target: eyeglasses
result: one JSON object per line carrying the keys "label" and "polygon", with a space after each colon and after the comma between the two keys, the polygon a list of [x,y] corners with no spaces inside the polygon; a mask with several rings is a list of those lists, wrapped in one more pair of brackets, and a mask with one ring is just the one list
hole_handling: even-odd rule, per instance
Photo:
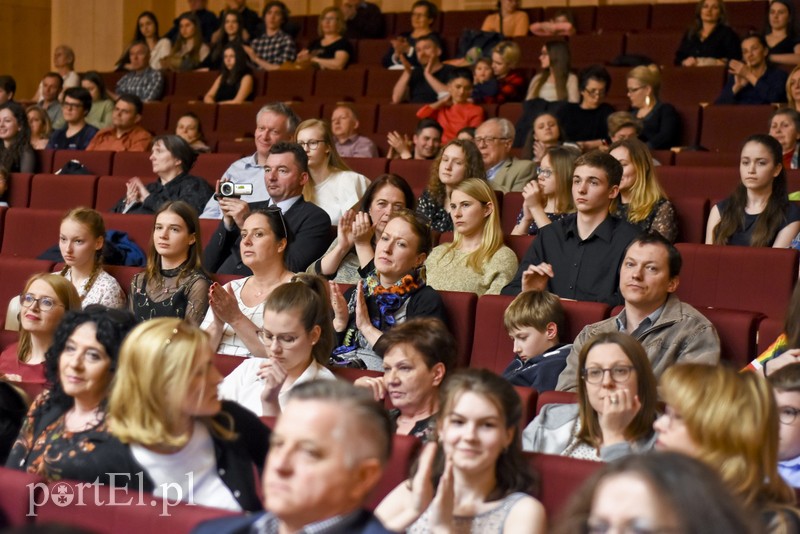
{"label": "eyeglasses", "polygon": [[51,310],[55,306],[59,306],[64,307],[64,305],[57,302],[52,297],[44,297],[36,298],[32,293],[27,293],[20,296],[20,304],[25,307],[32,307],[36,302],[38,305],[40,310],[46,312]]}
{"label": "eyeglasses", "polygon": [[299,338],[297,336],[281,335],[276,336],[262,329],[256,330],[259,341],[266,346],[270,346],[276,342],[282,348],[291,348],[296,343]]}
{"label": "eyeglasses", "polygon": [[600,368],[598,367],[584,368],[581,373],[582,377],[587,383],[594,384],[598,384],[602,382],[606,372],[609,372],[611,378],[614,382],[619,383],[627,381],[631,374],[631,371],[635,368],[632,366],[617,366],[610,368]]}
{"label": "eyeglasses", "polygon": [[497,141],[501,141],[508,140],[508,137],[502,137],[488,136],[486,137],[474,137],[474,141],[476,145],[481,145],[485,143],[488,144],[493,143]]}
{"label": "eyeglasses", "polygon": [[628,88],[627,89],[627,94],[632,94],[644,88],[646,86],[638,86],[640,87]]}
{"label": "eyeglasses", "polygon": [[281,222],[283,229],[283,233],[284,237],[288,240],[289,235],[287,229],[284,217],[282,211],[279,207],[275,206],[269,206],[264,210],[268,215],[273,214],[277,214]]}
{"label": "eyeglasses", "polygon": [[795,420],[798,414],[800,414],[800,410],[788,406],[779,407],[778,413],[780,422],[787,425],[792,424]]}
{"label": "eyeglasses", "polygon": [[605,95],[605,91],[601,89],[594,89],[588,90],[590,89],[584,89],[584,92],[594,97],[601,97]]}
{"label": "eyeglasses", "polygon": [[306,142],[300,141],[296,144],[298,144],[305,150],[307,149],[312,151],[317,149],[321,143],[325,143],[325,140],[310,140]]}
{"label": "eyeglasses", "polygon": [[549,168],[540,167],[536,167],[536,174],[538,178],[548,178],[552,176],[553,172],[553,170]]}
{"label": "eyeglasses", "polygon": [[62,103],[62,108],[65,109],[74,109],[83,108],[83,107],[82,103],[78,102],[68,102],[66,101]]}
{"label": "eyeglasses", "polygon": [[626,534],[664,534],[678,532],[679,529],[672,527],[651,527],[640,523],[640,519],[634,519],[621,525],[610,525],[607,521],[590,519],[586,521],[584,532],[587,534],[606,534],[613,529],[615,533]]}

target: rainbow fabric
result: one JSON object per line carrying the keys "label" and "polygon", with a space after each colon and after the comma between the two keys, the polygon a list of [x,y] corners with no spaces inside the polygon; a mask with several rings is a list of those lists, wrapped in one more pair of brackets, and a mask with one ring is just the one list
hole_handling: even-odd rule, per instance
{"label": "rainbow fabric", "polygon": [[763,367],[765,363],[783,353],[787,348],[787,338],[785,333],[782,333],[765,351],[743,369],[743,370],[763,372]]}

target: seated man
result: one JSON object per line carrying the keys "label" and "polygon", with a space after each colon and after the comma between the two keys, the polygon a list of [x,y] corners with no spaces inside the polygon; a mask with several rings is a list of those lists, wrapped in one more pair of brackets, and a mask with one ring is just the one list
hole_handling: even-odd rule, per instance
{"label": "seated man", "polygon": [[281,532],[360,533],[383,534],[388,532],[374,516],[363,508],[366,498],[380,480],[391,453],[392,430],[387,411],[373,399],[370,391],[337,379],[302,383],[290,391],[289,399],[275,427],[263,477],[266,513],[222,518],[203,523],[194,530],[194,534],[225,534],[244,533],[277,534]]}
{"label": "seated man", "polygon": [[336,149],[341,157],[360,157],[371,158],[378,157],[378,150],[373,141],[367,137],[358,134],[359,121],[354,109],[351,104],[341,103],[335,108],[331,118],[331,126],[332,132],[335,138]]}
{"label": "seated man", "polygon": [[129,94],[137,96],[144,102],[159,100],[162,96],[164,85],[164,79],[161,72],[150,67],[150,50],[147,44],[143,42],[136,42],[129,47],[129,60],[131,68],[118,82],[115,89],[115,94],[110,94],[112,98],[122,94]]}
{"label": "seated man", "polygon": [[406,101],[413,103],[432,103],[438,100],[440,94],[444,95],[447,91],[446,83],[454,67],[442,63],[440,58],[442,53],[441,44],[435,34],[428,34],[417,39],[415,46],[415,53],[420,66],[412,67],[404,55],[401,59],[404,63],[404,71],[393,88],[392,103],[400,103]]}
{"label": "seated man", "polygon": [[362,0],[342,0],[341,5],[341,9],[344,15],[346,23],[346,29],[344,37],[348,39],[382,39],[386,37],[385,32],[384,18],[378,5]]}
{"label": "seated man", "polygon": [[60,75],[56,72],[47,72],[40,83],[40,97],[37,101],[38,105],[47,112],[53,128],[61,128],[64,124],[59,98],[63,85],[63,81]]}
{"label": "seated man", "polygon": [[92,104],[92,97],[88,90],[82,87],[73,87],[65,90],[62,105],[62,114],[66,123],[65,127],[54,130],[47,145],[47,149],[85,150],[99,130],[85,121]]}
{"label": "seated man", "polygon": [[513,295],[532,289],[547,289],[563,298],[587,301],[604,302],[612,306],[622,304],[619,288],[618,271],[627,246],[639,233],[638,228],[609,214],[609,206],[619,193],[619,186],[623,172],[621,164],[610,155],[597,150],[581,155],[575,162],[572,185],[572,193],[577,212],[542,228],[527,251],[513,280],[501,290],[503,294]]}
{"label": "seated man", "polygon": [[559,377],[557,389],[568,391],[576,389],[578,354],[587,340],[598,334],[616,331],[630,334],[642,344],[652,365],[656,379],[671,365],[685,362],[717,364],[720,358],[720,342],[714,326],[699,312],[688,304],[681,302],[674,293],[678,287],[682,261],[679,251],[658,232],[651,232],[635,238],[627,248],[619,273],[619,288],[624,300],[624,309],[616,316],[585,327],[578,336],[567,359],[566,367]]}
{"label": "seated man", "polygon": [[270,147],[263,174],[269,200],[249,203],[237,198],[219,198],[219,205],[224,217],[205,251],[204,266],[210,272],[247,276],[253,273],[241,261],[239,244],[241,239],[240,229],[249,210],[271,206],[280,208],[283,214],[289,238],[285,259],[287,268],[295,273],[305,271],[312,262],[324,254],[331,241],[330,229],[331,225],[330,216],[321,208],[303,199],[303,187],[309,179],[307,154],[299,144],[280,141]]}
{"label": "seated man", "polygon": [[415,133],[410,141],[407,135],[403,135],[396,131],[390,132],[387,136],[388,143],[390,148],[387,154],[387,158],[432,160],[436,157],[440,149],[443,130],[440,124],[432,119],[422,119],[417,125]]}
{"label": "seated man", "polygon": [[0,105],[4,104],[9,101],[13,101],[16,90],[16,81],[12,76],[8,75],[0,75]]}
{"label": "seated man", "polygon": [[283,30],[289,13],[283,2],[271,1],[265,5],[262,16],[265,27],[265,33],[259,37],[251,41],[249,46],[243,47],[252,61],[263,70],[278,70],[285,62],[294,62],[297,55],[297,47],[293,38]]}
{"label": "seated man", "polygon": [[119,96],[115,104],[112,116],[112,126],[101,130],[96,134],[86,150],[107,150],[121,152],[127,151],[140,152],[147,151],[152,141],[152,135],[138,124],[142,119],[143,104],[139,97],[132,95],[124,94]]}
{"label": "seated man", "polygon": [[530,160],[517,159],[511,155],[512,143],[515,136],[515,126],[506,118],[491,118],[482,123],[475,131],[475,142],[481,154],[486,172],[486,176],[493,189],[504,193],[512,191],[522,191],[524,187],[535,175],[536,165]]}
{"label": "seated man", "polygon": [[[221,180],[233,182],[237,184],[249,184],[253,186],[253,193],[245,199],[251,203],[267,201],[269,197],[265,185],[263,168],[273,144],[279,141],[289,141],[292,137],[300,119],[291,108],[280,102],[264,105],[258,112],[256,118],[255,143],[256,151],[252,156],[248,156],[233,163],[224,173]],[[221,219],[223,215],[217,198],[211,197],[199,218]]]}
{"label": "seated man", "polygon": [[729,79],[715,103],[720,104],[769,104],[786,102],[786,83],[788,76],[786,72],[771,65],[767,60],[769,50],[765,40],[760,34],[753,34],[744,38],[741,43],[743,62],[735,59],[730,60],[728,67],[730,74]]}

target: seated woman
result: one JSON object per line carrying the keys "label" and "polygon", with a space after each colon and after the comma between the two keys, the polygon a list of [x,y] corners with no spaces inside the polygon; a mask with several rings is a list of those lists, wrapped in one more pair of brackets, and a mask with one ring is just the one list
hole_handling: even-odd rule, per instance
{"label": "seated woman", "polygon": [[509,383],[490,371],[469,369],[456,372],[447,379],[442,395],[441,416],[436,423],[440,442],[431,442],[425,446],[417,468],[410,479],[397,486],[376,508],[375,513],[385,527],[395,532],[423,533],[432,532],[513,532],[529,534],[544,534],[546,530],[545,511],[541,503],[529,495],[532,479],[529,466],[520,449],[519,426],[522,411],[519,397]]}
{"label": "seated woman", "polygon": [[45,354],[52,343],[55,330],[66,312],[81,309],[80,297],[72,283],[57,274],[36,274],[27,281],[23,291],[19,298],[21,306],[19,342],[9,345],[0,354],[0,376],[9,381],[42,384],[46,383],[44,368]]}
{"label": "seated woman", "polygon": [[114,103],[108,95],[103,79],[97,71],[89,71],[81,75],[81,86],[89,92],[92,98],[92,103],[88,114],[85,119],[87,123],[99,129],[101,129],[111,126]]}
{"label": "seated woman", "polygon": [[428,284],[436,290],[472,292],[480,296],[484,294],[500,294],[500,290],[513,278],[519,264],[514,252],[503,244],[503,234],[498,216],[496,195],[486,180],[478,178],[468,178],[453,187],[450,199],[450,213],[455,230],[452,243],[440,245],[433,249],[425,262]]}
{"label": "seated woman", "polygon": [[[228,45],[236,45],[240,48],[244,47],[248,40],[244,38],[246,33],[239,10],[226,9],[221,14],[220,19],[222,23],[220,29],[219,38],[214,42],[209,54],[202,63],[201,66],[213,70],[223,70],[224,66],[224,52]],[[245,54],[245,61],[248,56]]]}
{"label": "seated woman", "polygon": [[33,149],[38,150],[45,149],[48,143],[53,130],[49,115],[38,105],[27,107],[27,116],[29,127],[31,134],[31,139],[30,143]]}
{"label": "seated woman", "polygon": [[356,284],[360,279],[359,269],[365,269],[373,261],[375,244],[379,240],[391,214],[400,209],[413,209],[415,200],[412,189],[402,177],[392,174],[384,174],[377,177],[366,190],[361,201],[361,210],[358,214],[348,209],[337,223],[337,237],[323,257],[309,267],[308,272],[324,276],[338,283]]}
{"label": "seated woman", "polygon": [[744,61],[732,59],[728,64],[729,79],[714,104],[747,104],[752,105],[781,103],[786,100],[785,88],[787,75],[783,70],[776,68],[767,61],[768,49],[763,37],[757,34],[750,34],[743,39],[741,45],[744,56]]}
{"label": "seated woman", "polygon": [[383,68],[402,69],[404,64],[400,57],[405,58],[412,67],[420,67],[415,52],[415,44],[418,38],[432,34],[440,39],[439,35],[431,29],[438,15],[438,6],[429,0],[416,0],[412,5],[410,15],[410,31],[401,32],[391,40],[391,45],[382,61]]}
{"label": "seated woman", "polygon": [[133,38],[126,47],[116,64],[116,71],[123,71],[130,70],[129,55],[129,51],[133,43],[142,42],[146,43],[150,51],[150,67],[156,70],[162,69],[161,59],[169,54],[172,44],[168,38],[161,38],[159,32],[159,24],[156,15],[150,11],[144,11],[138,16]]}
{"label": "seated woman", "polygon": [[212,187],[202,178],[188,174],[197,159],[197,154],[184,139],[175,135],[156,136],[153,142],[151,158],[153,173],[159,178],[145,186],[141,179],[137,177],[131,178],[127,183],[127,194],[111,210],[116,213],[153,214],[167,201],[181,200],[186,202],[198,213],[202,213],[208,201],[214,193]]}
{"label": "seated woman", "polygon": [[481,31],[486,32],[498,32],[509,38],[527,36],[530,23],[528,13],[520,8],[520,4],[519,0],[500,0],[498,7],[500,12],[487,15],[482,25]]}
{"label": "seated woman", "polygon": [[179,317],[197,326],[206,315],[208,307],[207,295],[211,281],[202,266],[202,243],[197,213],[184,201],[169,201],[161,206],[154,218],[153,231],[145,271],[137,273],[131,280],[130,295],[130,309],[138,322],[158,317]]}
{"label": "seated woman", "polygon": [[254,356],[265,358],[267,351],[257,336],[257,330],[263,326],[264,301],[275,288],[290,281],[293,275],[285,266],[285,254],[289,245],[284,219],[279,209],[252,210],[245,220],[241,230],[240,250],[243,263],[253,272],[252,276],[232,281],[222,286],[215,282],[211,286],[208,294],[209,308],[200,327],[208,333],[211,350],[218,353],[247,357]]}
{"label": "seated woman", "polygon": [[741,51],[738,37],[734,30],[726,24],[726,14],[724,2],[720,0],[697,0],[693,24],[683,37],[681,42],[676,52],[674,64],[678,66],[698,66],[725,65],[729,59],[741,59]]}
{"label": "seated woman", "polygon": [[747,138],[741,153],[740,166],[741,182],[730,197],[717,204],[712,208],[707,225],[706,244],[787,248],[800,229],[800,208],[787,200],[786,171],[781,163],[782,151],[780,143],[769,135],[757,134]]}
{"label": "seated woman", "polygon": [[643,129],[642,121],[627,111],[617,111],[609,115],[607,122],[608,126],[608,137],[612,143],[626,139],[639,138]]}
{"label": "seated woman", "polygon": [[598,334],[586,343],[579,354],[578,377],[578,404],[546,404],[540,413],[522,432],[523,448],[529,451],[597,461],[610,461],[630,453],[651,450],[655,441],[652,425],[656,418],[656,383],[651,364],[642,346],[631,336],[618,332]]}
{"label": "seated woman", "polygon": [[559,121],[564,127],[564,136],[568,141],[576,143],[582,151],[586,151],[603,147],[608,137],[608,117],[614,112],[614,108],[604,100],[611,83],[611,77],[607,70],[599,65],[594,65],[582,70],[579,74],[579,89],[581,97],[579,104],[568,103],[557,112]]}
{"label": "seated woman", "polygon": [[160,68],[178,72],[185,72],[197,69],[209,54],[209,47],[204,43],[199,18],[192,12],[186,12],[178,17],[179,33],[168,55],[162,58]]}
{"label": "seated woman", "polygon": [[260,416],[275,416],[280,414],[292,388],[301,383],[315,380],[336,378],[326,366],[333,348],[334,337],[330,316],[330,302],[326,282],[319,276],[303,274],[295,276],[292,282],[280,285],[272,291],[264,302],[263,327],[257,331],[259,339],[266,349],[266,358],[255,358],[247,359],[224,378],[218,392],[222,398],[234,401]]}
{"label": "seated woman", "polygon": [[665,413],[653,424],[657,434],[657,449],[682,453],[702,461],[720,474],[724,483],[739,500],[745,511],[759,518],[764,532],[794,532],[781,527],[800,523],[795,503],[795,493],[778,474],[779,418],[775,398],[767,380],[755,373],[740,373],[730,367],[685,363],[668,368],[660,379],[659,391],[666,404]]}
{"label": "seated woman", "polygon": [[551,113],[541,113],[534,120],[530,131],[525,141],[523,148],[523,159],[529,159],[538,165],[542,160],[549,148],[560,146],[564,144],[564,140],[563,129],[556,115]]}
{"label": "seated woman", "polygon": [[14,101],[8,101],[0,106],[0,166],[13,173],[34,173],[36,158],[30,142],[31,134],[25,109],[22,105]]}
{"label": "seated woman", "polygon": [[790,73],[786,83],[787,107],[799,112],[800,112],[800,65],[797,65]]}
{"label": "seated woman", "polygon": [[297,54],[297,63],[310,63],[321,69],[328,70],[341,70],[346,68],[355,55],[355,51],[349,40],[343,36],[346,25],[342,11],[337,7],[325,7],[319,15],[318,32],[319,37],[311,43],[308,47]]}
{"label": "seated woman", "polygon": [[562,219],[574,210],[572,194],[572,178],[575,160],[579,157],[580,153],[577,149],[567,146],[555,146],[547,149],[537,169],[537,177],[526,184],[522,192],[523,200],[523,206],[517,218],[517,222],[510,235],[537,235],[539,230],[552,222]]}
{"label": "seated woman", "polygon": [[580,98],[578,87],[578,77],[570,71],[571,67],[570,54],[568,43],[561,41],[548,41],[542,48],[539,58],[542,71],[534,76],[529,85],[525,100],[540,98],[548,102],[567,101],[577,103]]}
{"label": "seated woman", "polygon": [[338,154],[330,126],[324,120],[310,119],[299,124],[295,132],[295,141],[302,146],[308,157],[309,180],[304,187],[303,193],[304,199],[317,205],[327,212],[330,217],[332,224],[336,225],[344,213],[355,206],[360,200],[370,183],[366,177],[351,170]]}
{"label": "seated woman", "polygon": [[389,412],[397,434],[411,435],[423,441],[432,440],[435,430],[435,421],[439,408],[440,389],[448,374],[455,369],[457,351],[455,339],[444,324],[435,318],[417,318],[398,325],[383,335],[375,346],[375,351],[383,360],[383,377],[360,377],[353,383],[357,386],[369,388],[373,391],[376,401],[384,401],[387,396],[391,399],[393,407]]}
{"label": "seated woman", "polygon": [[502,41],[493,48],[491,56],[491,69],[498,87],[496,96],[482,100],[486,103],[495,103],[502,104],[508,102],[521,102],[524,96],[526,79],[523,73],[516,70],[521,57],[521,51],[519,45],[512,41]]}
{"label": "seated woman", "polygon": [[484,120],[484,109],[470,101],[473,87],[473,75],[470,69],[463,67],[453,68],[447,79],[447,96],[433,103],[423,105],[416,113],[417,118],[422,119],[431,118],[437,121],[443,129],[442,142],[447,142],[457,137],[458,132],[463,128],[468,126],[475,127],[479,126]]}
{"label": "seated woman", "polygon": [[443,300],[434,289],[426,285],[423,263],[431,250],[431,237],[426,221],[418,215],[407,210],[399,210],[392,215],[376,245],[374,268],[365,278],[343,295],[337,285],[331,281],[331,299],[335,314],[334,323],[338,346],[333,352],[333,363],[337,365],[382,370],[382,360],[372,349],[385,331],[406,320],[416,317],[434,317],[445,320]]}
{"label": "seated woman", "polygon": [[46,354],[45,371],[51,387],[33,403],[8,460],[7,466],[39,475],[49,480],[67,479],[93,481],[99,476],[101,483],[109,483],[108,473],[115,473],[114,464],[101,454],[95,454],[98,444],[107,441],[106,402],[117,367],[119,350],[125,336],[136,324],[128,312],[111,309],[98,305],[91,305],[85,309],[68,312],[56,330]]}
{"label": "seated woman", "polygon": [[619,196],[612,201],[611,213],[641,228],[643,232],[656,231],[673,243],[678,235],[677,216],[672,203],[668,200],[655,175],[653,159],[649,150],[645,144],[637,139],[628,139],[611,144],[609,154],[619,161],[623,168],[623,173],[619,189]]}
{"label": "seated woman", "polygon": [[738,501],[720,479],[719,474],[703,463],[683,454],[661,452],[626,457],[603,467],[590,478],[562,514],[563,519],[554,531],[555,534],[572,534],[576,532],[607,532],[611,529],[622,532],[634,525],[646,525],[646,532],[680,532],[686,534],[752,534],[754,518],[743,510]]}
{"label": "seated woman", "polygon": [[215,80],[208,92],[204,95],[203,102],[211,104],[240,104],[253,99],[254,80],[247,62],[247,57],[243,49],[239,44],[232,43],[225,46],[222,53],[222,64],[219,75]]}
{"label": "seated woman", "polygon": [[179,136],[187,142],[192,149],[199,153],[206,153],[212,150],[206,143],[202,125],[199,118],[195,113],[188,111],[181,116],[177,121],[175,135]]}
{"label": "seated woman", "polygon": [[443,146],[431,166],[430,176],[428,185],[419,198],[416,210],[419,214],[427,218],[436,241],[441,233],[454,230],[449,212],[450,196],[453,186],[470,177],[484,177],[486,173],[481,154],[473,142],[455,139]]}
{"label": "seated woman", "polygon": [[780,143],[783,153],[782,162],[784,169],[796,169],[800,167],[800,153],[797,149],[800,142],[800,113],[793,109],[788,108],[780,108],[774,111],[770,120],[770,124],[769,135],[776,139]]}
{"label": "seated woman", "polygon": [[794,4],[788,0],[770,0],[766,25],[763,34],[769,50],[769,61],[776,64],[782,64],[795,65],[800,63],[800,44],[796,36]]}
{"label": "seated woman", "polygon": [[[659,95],[661,79],[659,68],[655,65],[643,66],[634,67],[627,75],[627,94],[631,104],[631,112],[634,116],[642,121],[642,131],[639,138],[646,143],[650,149],[669,149],[680,144],[681,124],[680,118],[673,105],[659,101]],[[705,0],[711,2],[715,0]]]}
{"label": "seated woman", "polygon": [[238,511],[257,511],[263,508],[256,489],[255,470],[263,471],[269,440],[269,431],[254,414],[235,403],[218,400],[217,387],[222,379],[213,362],[213,352],[209,349],[207,335],[196,327],[177,318],[158,318],[140,324],[127,336],[120,351],[119,363],[108,404],[108,427],[114,438],[100,454],[112,455],[117,459],[115,472],[138,474],[129,478],[129,489],[147,491],[176,502],[175,488],[180,487],[178,498],[185,501],[191,495],[195,504]]}
{"label": "seated woman", "polygon": [[59,274],[73,283],[81,299],[83,307],[93,304],[99,304],[111,308],[123,308],[126,300],[125,294],[116,279],[103,269],[103,249],[105,242],[105,224],[100,213],[90,208],[78,207],[69,211],[61,221],[59,237],[59,248],[65,264]]}

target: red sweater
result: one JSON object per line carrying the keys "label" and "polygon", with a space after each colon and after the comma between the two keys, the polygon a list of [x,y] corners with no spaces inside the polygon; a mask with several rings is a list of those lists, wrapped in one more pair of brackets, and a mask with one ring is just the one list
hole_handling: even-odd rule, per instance
{"label": "red sweater", "polygon": [[483,108],[475,104],[469,103],[455,104],[437,109],[433,109],[430,105],[426,104],[416,114],[419,119],[432,118],[438,122],[443,128],[442,143],[444,144],[457,137],[458,132],[465,127],[478,127],[484,120],[484,112]]}

